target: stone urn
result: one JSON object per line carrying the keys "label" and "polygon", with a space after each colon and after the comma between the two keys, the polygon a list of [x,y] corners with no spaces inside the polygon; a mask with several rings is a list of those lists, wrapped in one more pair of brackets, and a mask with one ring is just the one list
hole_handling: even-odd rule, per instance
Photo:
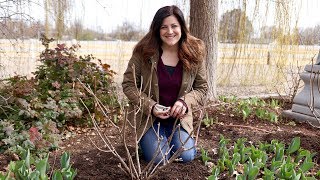
{"label": "stone urn", "polygon": [[294,97],[293,102],[292,109],[284,111],[283,115],[294,119],[300,122],[308,122],[315,126],[320,126],[320,51],[319,51],[315,65],[305,65],[304,72],[300,74],[300,78],[304,81],[304,86],[302,90]]}

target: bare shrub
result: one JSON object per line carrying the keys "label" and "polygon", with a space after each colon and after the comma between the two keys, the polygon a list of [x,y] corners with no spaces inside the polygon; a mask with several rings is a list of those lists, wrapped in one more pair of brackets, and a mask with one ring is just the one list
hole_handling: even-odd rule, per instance
{"label": "bare shrub", "polygon": [[[175,161],[179,161],[179,157],[183,151],[188,150],[184,148],[185,144],[191,136],[190,134],[185,142],[179,142],[183,145],[168,159],[166,159],[166,155],[170,153],[172,147],[165,150],[164,153],[159,149],[163,149],[160,144],[162,137],[159,136],[159,129],[152,127],[155,132],[158,136],[158,145],[159,147],[152,160],[146,164],[140,162],[139,155],[139,138],[136,129],[137,125],[136,116],[141,110],[141,105],[134,108],[133,112],[128,112],[128,108],[124,107],[124,116],[123,123],[121,128],[112,122],[108,116],[108,109],[104,107],[102,103],[89,86],[87,86],[81,82],[80,82],[87,92],[93,96],[99,109],[110,122],[117,130],[119,135],[118,137],[122,144],[125,148],[125,155],[122,155],[120,151],[116,147],[116,146],[107,134],[103,133],[98,124],[93,113],[91,115],[89,109],[87,109],[91,118],[95,130],[99,136],[103,143],[103,148],[99,147],[96,143],[92,141],[95,147],[100,151],[110,153],[117,157],[120,162],[118,166],[133,179],[151,179],[156,173],[158,171],[166,167]],[[178,124],[176,119],[172,133],[169,137],[167,143],[170,144],[175,130],[180,129],[180,124]],[[198,130],[195,134],[196,138],[195,145],[197,142],[197,138],[200,130],[201,120],[197,120],[194,130]],[[195,112],[199,112],[199,116],[198,119],[202,119],[204,114],[204,105],[193,111]],[[161,162],[155,163],[155,158],[160,154],[162,158]],[[127,118],[128,113],[134,113],[134,118],[130,120]],[[134,151],[129,149],[129,144],[133,140]],[[151,121],[151,115],[149,115],[146,121]],[[128,137],[128,129],[133,130],[129,132],[131,137]],[[144,133],[145,131],[148,129],[144,129]],[[84,107],[86,105],[83,103]]]}

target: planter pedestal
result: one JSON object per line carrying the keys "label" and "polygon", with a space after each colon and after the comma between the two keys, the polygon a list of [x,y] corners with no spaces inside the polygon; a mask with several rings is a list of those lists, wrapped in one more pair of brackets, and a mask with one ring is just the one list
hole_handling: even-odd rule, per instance
{"label": "planter pedestal", "polygon": [[[301,72],[300,76],[304,83],[304,87],[301,92],[300,92],[294,97],[293,102],[292,108],[291,110],[287,110],[283,112],[283,115],[294,119],[297,121],[302,122],[308,122],[316,126],[320,126],[320,70],[320,65],[310,65],[306,65],[304,70],[306,71],[302,73]],[[320,64],[320,52],[318,55],[317,62],[316,64]]]}

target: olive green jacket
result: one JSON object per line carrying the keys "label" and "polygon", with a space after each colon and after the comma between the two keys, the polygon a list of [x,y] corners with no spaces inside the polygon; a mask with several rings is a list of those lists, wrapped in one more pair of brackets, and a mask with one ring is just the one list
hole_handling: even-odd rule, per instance
{"label": "olive green jacket", "polygon": [[[157,73],[157,65],[159,58],[159,54],[157,53],[146,62],[139,54],[134,54],[131,58],[126,69],[122,83],[123,91],[129,100],[128,118],[132,126],[136,127],[138,140],[140,140],[143,135],[152,125],[155,119],[151,112],[153,105],[159,101],[159,91]],[[182,83],[178,96],[181,99],[185,101],[188,107],[188,112],[180,122],[181,126],[191,135],[193,131],[193,119],[192,108],[196,105],[202,104],[202,103],[206,96],[208,88],[206,78],[206,71],[203,63],[200,63],[198,67],[193,69],[190,71],[183,70]]]}

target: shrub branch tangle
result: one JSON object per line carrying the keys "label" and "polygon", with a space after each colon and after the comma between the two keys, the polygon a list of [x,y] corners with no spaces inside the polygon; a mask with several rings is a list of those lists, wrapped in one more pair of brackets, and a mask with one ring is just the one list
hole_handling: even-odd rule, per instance
{"label": "shrub branch tangle", "polygon": [[[136,117],[137,114],[142,111],[142,100],[140,97],[140,104],[134,107],[133,112],[130,112],[125,108],[123,127],[118,129],[119,138],[121,137],[122,144],[125,148],[125,155],[121,155],[116,149],[115,144],[109,139],[108,135],[102,133],[102,131],[97,124],[95,116],[90,114],[91,119],[95,129],[103,142],[103,146],[107,149],[100,148],[94,141],[93,143],[97,148],[99,150],[105,152],[111,152],[114,156],[118,158],[120,162],[119,167],[125,172],[133,179],[151,179],[155,175],[157,171],[166,167],[174,161],[179,161],[178,157],[179,157],[184,150],[189,150],[184,148],[185,143],[191,138],[191,134],[185,142],[179,142],[182,144],[181,148],[176,151],[168,160],[166,157],[170,152],[172,147],[165,150],[165,152],[159,151],[164,147],[160,147],[161,145],[162,138],[159,134],[159,129],[155,129],[152,125],[154,131],[158,136],[158,149],[155,153],[153,158],[147,165],[143,166],[139,158],[139,138],[136,129],[137,126]],[[95,99],[98,106],[97,106],[103,113],[106,117],[108,115],[102,103],[99,99],[95,94],[91,88],[80,81],[83,86]],[[180,124],[178,124],[176,119],[172,133],[169,137],[166,143],[170,144],[173,134],[176,130],[180,130]],[[204,112],[204,106],[202,107],[197,107],[200,109],[195,109],[194,112],[199,112],[199,117],[198,119],[202,119]],[[128,145],[133,138],[134,150],[130,150]],[[199,120],[196,124],[194,129],[199,129],[202,121]],[[155,160],[158,155],[162,156],[162,160],[156,164]],[[134,113],[133,119],[128,119],[127,117],[128,113]],[[149,115],[146,121],[151,121],[151,115]],[[137,92],[141,93],[141,87]],[[132,138],[129,141],[128,135]],[[83,101],[83,105],[86,106],[84,102]],[[196,137],[197,139],[198,134],[197,132]],[[135,75],[134,71],[132,75]],[[144,133],[145,131],[148,129],[144,129]],[[131,132],[126,132],[129,130]],[[131,68],[135,69],[134,67]]]}

